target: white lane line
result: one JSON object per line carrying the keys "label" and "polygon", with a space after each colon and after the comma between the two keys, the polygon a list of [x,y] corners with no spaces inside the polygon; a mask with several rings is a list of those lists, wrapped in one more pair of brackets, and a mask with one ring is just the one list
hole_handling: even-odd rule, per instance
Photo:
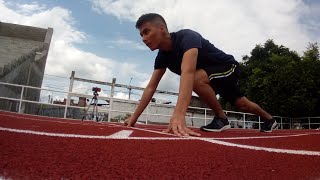
{"label": "white lane line", "polygon": [[222,140],[240,140],[255,139],[265,139],[280,138],[295,137],[310,135],[311,134],[296,134],[292,135],[278,136],[261,136],[245,137],[234,137],[218,138],[209,138],[207,139]]}
{"label": "white lane line", "polygon": [[[0,114],[0,116],[5,116],[15,118],[15,120],[19,120],[19,121],[27,119],[29,120],[43,122],[48,122],[64,124],[78,125],[82,125],[86,126],[89,125],[101,127],[105,127],[106,125],[93,123],[94,122],[90,123],[86,123],[86,121],[81,122],[77,123],[79,122],[63,122],[65,121],[79,121],[77,120],[70,120],[66,119],[63,121],[61,119],[57,120],[54,119],[50,120],[37,119],[37,118],[26,117],[10,115],[6,115]],[[49,116],[48,118],[50,118]]]}
{"label": "white lane line", "polygon": [[[0,127],[0,130],[5,131],[23,133],[34,134],[39,135],[43,135],[52,136],[50,135],[61,137],[67,137],[67,136],[68,135],[72,135],[68,137],[89,138],[96,139],[129,139],[128,137],[134,132],[131,130],[122,130],[116,133],[109,136],[104,136],[84,135],[72,134],[56,133],[38,132],[40,131],[24,130],[18,129],[6,128]],[[309,135],[311,134],[296,134],[298,135],[278,136],[266,136],[246,137],[232,137],[222,138],[218,138],[204,137],[199,139],[204,140],[240,140],[253,139],[257,139],[262,138],[260,139],[274,138],[278,138],[293,137]],[[175,134],[170,134],[156,131],[148,130],[143,129],[143,131],[151,132],[159,134],[174,136],[169,138],[163,137],[151,137],[155,140],[161,140],[172,139],[173,137],[177,137],[174,139],[179,139],[184,140],[189,138],[187,137],[180,137],[173,135]],[[138,140],[143,137],[130,137],[130,139],[136,139]],[[134,128],[132,129],[140,130],[142,130],[138,128]],[[146,137],[142,139],[146,139],[149,137]],[[60,135],[58,136],[57,134],[61,134],[61,136]],[[104,137],[108,137],[109,138],[104,138]]]}
{"label": "white lane line", "polygon": [[109,136],[111,138],[127,138],[134,132],[131,130],[122,130]]}
{"label": "white lane line", "polygon": [[0,127],[0,131],[6,131],[10,132],[21,133],[37,135],[41,135],[55,137],[69,137],[76,138],[97,139],[116,139],[121,140],[119,139],[126,140],[199,140],[207,142],[214,144],[222,145],[232,147],[238,147],[238,148],[254,150],[271,152],[280,153],[290,154],[301,155],[307,155],[320,156],[320,152],[316,151],[294,150],[284,149],[270,148],[254,146],[245,145],[233,143],[211,139],[193,137],[179,138],[154,137],[128,137],[127,135],[132,132],[126,131],[117,133],[113,134],[115,135],[105,136],[83,135],[71,134],[67,134],[51,133],[41,132],[26,130],[20,130],[16,129],[4,128]]}
{"label": "white lane line", "polygon": [[[320,156],[320,152],[318,151],[314,151],[296,150],[284,149],[270,148],[254,146],[246,145],[239,144],[222,141],[208,138],[192,137],[183,137],[186,139],[195,139],[207,142],[214,144],[217,144],[232,147],[236,147],[244,149],[256,150],[263,151],[272,152],[289,154],[302,155],[307,155]],[[173,134],[169,134],[156,131],[148,130],[132,127],[130,127],[130,128],[143,131],[152,132],[160,134],[165,134],[174,136],[178,137],[177,136]],[[311,135],[309,134],[300,134],[301,135]],[[238,137],[236,138],[240,138],[242,137]],[[295,136],[299,136],[299,135],[298,133],[298,135]],[[264,137],[269,137],[267,136],[266,136]],[[281,137],[286,137],[284,136],[283,136]]]}
{"label": "white lane line", "polygon": [[307,155],[316,156],[320,156],[320,152],[319,151],[315,151],[297,150],[284,149],[270,148],[262,147],[246,145],[239,144],[226,142],[224,141],[212,140],[205,139],[201,139],[201,140],[206,141],[215,144],[217,144],[232,147],[236,147],[244,149],[248,149],[252,150],[263,151],[279,153],[291,154],[300,155]]}
{"label": "white lane line", "polygon": [[[14,115],[0,114],[1,115],[3,115],[9,117],[19,118],[18,120],[23,120],[20,118],[32,120],[34,121],[38,121],[58,123],[64,124],[79,125],[89,126],[89,125],[101,127],[110,126],[110,125],[114,127],[124,127],[124,126],[114,123],[104,123],[100,122],[98,123],[102,125],[98,125],[93,123],[89,123],[65,122],[58,120],[59,121],[51,120],[44,120],[27,117],[15,116]],[[293,137],[309,135],[314,134],[320,134],[320,133],[299,134],[293,134],[293,136],[292,133],[289,135],[283,136],[264,136],[244,137],[236,137],[216,138],[209,138],[207,139],[226,140],[232,140],[251,139],[257,139],[274,138],[278,138]],[[165,133],[158,131],[149,129],[141,128],[131,127],[129,128],[139,130],[155,133],[172,136],[176,136],[174,135],[169,133]],[[231,132],[237,132],[237,131],[238,130],[234,130]],[[241,132],[243,130],[239,130],[238,132]],[[282,133],[280,134],[284,134],[286,133]]]}
{"label": "white lane line", "polygon": [[[22,120],[26,119],[34,121],[46,122],[50,122],[64,124],[79,125],[90,126],[104,127],[108,126],[119,127],[126,127],[121,125],[117,123],[113,123],[99,122],[96,124],[92,122],[93,123],[84,123],[87,121],[76,123],[78,122],[65,122],[59,119],[60,120],[45,120],[28,117],[16,116],[17,115],[0,114],[1,117],[1,115],[9,117],[18,118],[20,118],[16,120]],[[264,136],[244,137],[237,137],[217,138],[209,138],[208,136],[208,139],[229,140],[246,139],[275,138],[288,137],[292,137],[308,135],[315,134],[320,134],[320,133],[299,134],[285,133],[280,133],[276,132],[279,134],[289,134],[291,135],[281,136]],[[174,135],[169,133],[165,133],[158,131],[144,128],[130,127],[132,129],[140,130],[155,133],[178,137]],[[245,133],[249,133],[250,132],[245,132],[241,129],[237,130],[236,129],[234,130],[229,130],[233,133],[241,133],[241,134]],[[76,121],[74,120],[70,120],[66,119],[65,121]],[[151,126],[155,126],[157,125],[153,125]],[[252,132],[255,130],[251,130]]]}
{"label": "white lane line", "polygon": [[[151,130],[142,128],[132,127],[125,127],[127,128],[136,130],[140,130],[141,131],[154,133],[159,134],[171,136],[177,137],[179,137],[175,135],[170,133],[167,133],[160,131]],[[114,127],[124,127],[126,126],[118,125],[114,124]]]}
{"label": "white lane line", "polygon": [[25,130],[6,128],[0,127],[0,131],[4,131],[16,133],[30,134],[34,135],[38,135],[54,137],[74,138],[91,139],[118,139],[129,140],[127,139],[134,140],[190,140],[192,139],[182,138],[172,138],[154,137],[129,137],[129,135],[134,131],[128,131],[126,130],[120,131],[116,133],[109,136],[86,135],[73,134],[55,133],[42,132],[29,130]]}
{"label": "white lane line", "polygon": [[[320,136],[320,133],[307,133],[303,134],[299,134],[275,136],[261,136],[243,137],[232,137],[220,138],[216,138],[210,137],[202,138],[200,139],[205,139],[222,140],[229,140],[252,139],[259,139],[276,138],[282,138],[291,137],[304,136],[308,135],[319,134]],[[170,133],[166,133],[154,130],[147,129],[143,128],[131,127],[126,127],[131,129],[138,130],[148,132],[160,134],[172,136],[177,137],[179,137],[175,135]],[[115,124],[112,125],[115,127],[123,127],[123,126]]]}
{"label": "white lane line", "polygon": [[[320,135],[320,133],[306,133],[304,134],[297,134],[283,135],[275,136],[277,135],[263,136],[257,136],[233,137],[218,138],[212,137],[203,137],[203,139],[207,139],[222,140],[238,140],[255,139],[264,139],[279,138],[296,137],[309,135],[318,134]],[[171,135],[175,136],[176,135],[161,132],[154,129],[147,129],[143,128],[143,129],[133,127],[129,127],[133,129],[145,131],[155,133],[169,135]],[[115,124],[114,126],[116,126]]]}
{"label": "white lane line", "polygon": [[[313,155],[320,156],[320,152],[316,151],[293,150],[286,149],[282,149],[270,148],[254,146],[244,145],[233,143],[226,142],[212,139],[199,138],[195,137],[179,138],[160,138],[156,137],[152,138],[146,137],[139,137],[117,138],[113,138],[109,136],[97,136],[83,135],[69,134],[65,134],[49,133],[32,131],[22,130],[3,128],[0,127],[0,131],[6,129],[6,131],[22,133],[51,136],[62,137],[74,137],[81,138],[102,139],[120,139],[151,140],[200,140],[216,144],[247,149],[265,151],[269,152],[284,153],[288,154],[305,155]],[[176,135],[149,130],[143,130],[145,129],[131,127],[131,129],[133,129],[160,134],[171,135],[177,137]],[[29,118],[23,118],[25,119],[29,119],[33,120],[35,119]],[[122,127],[124,126],[119,125],[115,125],[118,126]],[[55,121],[48,121],[51,122],[57,122]],[[73,123],[76,124],[81,124],[79,123]],[[18,117],[16,116],[11,116],[14,117]]]}

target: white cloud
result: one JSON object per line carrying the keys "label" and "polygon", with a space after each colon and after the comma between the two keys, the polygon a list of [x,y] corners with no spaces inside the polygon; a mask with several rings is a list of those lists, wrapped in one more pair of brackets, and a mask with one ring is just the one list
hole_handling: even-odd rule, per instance
{"label": "white cloud", "polygon": [[[168,70],[167,70],[163,77],[162,78],[158,86],[158,90],[161,90],[174,92],[178,92],[180,81],[180,76],[177,75]],[[145,87],[146,87],[149,81],[149,79],[147,79],[138,86]]]}
{"label": "white cloud", "polygon": [[140,15],[150,12],[154,12],[162,14],[166,20],[170,30],[175,31],[182,28],[188,28],[196,30],[218,47],[226,52],[235,55],[236,59],[241,60],[242,55],[248,55],[255,45],[264,43],[268,39],[273,39],[278,44],[282,44],[301,53],[310,41],[314,41],[308,33],[306,27],[302,25],[300,21],[302,16],[307,12],[308,7],[302,0],[250,0],[238,1],[226,0],[222,1],[214,0],[204,0],[200,1],[188,0],[152,0],[148,1],[142,0],[91,0],[94,8],[106,14],[113,15],[122,20],[136,21]]}
{"label": "white cloud", "polygon": [[108,43],[108,47],[111,48],[119,47],[120,48],[130,49],[145,50],[149,50],[146,46],[134,41],[126,39],[123,37],[119,37],[115,40],[108,41],[105,43]]}
{"label": "white cloud", "polygon": [[134,81],[138,80],[138,82],[145,81],[145,80],[150,78],[150,76],[149,74],[136,71],[136,69],[138,69],[136,64],[124,63],[123,63],[117,68],[121,69],[121,76],[124,77],[129,80],[131,78],[133,78]]}
{"label": "white cloud", "polygon": [[46,74],[62,75],[66,75],[70,76],[72,70],[76,70],[76,77],[86,78],[91,79],[102,81],[106,81],[110,82],[112,78],[113,74],[113,69],[115,69],[117,63],[110,59],[102,58],[95,55],[89,52],[82,51],[63,41],[57,41],[51,45],[52,51],[48,59],[46,70]]}
{"label": "white cloud", "polygon": [[312,3],[311,4],[303,9],[303,15],[304,16],[300,17],[301,21],[303,27],[308,30],[309,33],[312,38],[312,42],[318,41],[319,43],[320,41],[320,30],[319,32],[320,26],[320,2],[318,1],[308,1]]}
{"label": "white cloud", "polygon": [[116,93],[114,97],[120,99],[129,99],[129,95],[125,93],[119,92],[121,93]]}
{"label": "white cloud", "polygon": [[[135,69],[136,65],[126,63],[122,63],[114,59],[100,57],[91,52],[87,52],[75,47],[74,44],[79,43],[84,43],[87,35],[83,32],[77,29],[74,25],[78,22],[71,16],[71,11],[60,7],[46,8],[35,3],[27,4],[21,4],[7,3],[2,0],[0,0],[0,17],[1,21],[6,22],[32,26],[45,28],[52,27],[54,30],[46,66],[46,74],[70,77],[71,71],[76,71],[76,77],[91,79],[101,81],[106,81],[111,82],[113,77],[117,77],[118,79],[127,78],[126,75],[133,76],[138,81],[144,81],[148,77],[145,73],[140,73]],[[123,39],[119,42],[123,45],[128,45],[142,48],[133,42]],[[120,73],[119,68],[125,68],[125,76]],[[34,12],[31,10],[37,10]]]}
{"label": "white cloud", "polygon": [[[270,38],[274,39],[276,43],[284,45],[299,52],[303,52],[309,42],[320,41],[320,35],[310,35],[310,31],[317,31],[319,24],[319,5],[310,7],[300,0],[262,0],[258,1],[252,0],[235,1],[227,0],[222,1],[214,0],[204,0],[200,1],[188,0],[134,0],[91,0],[93,9],[97,12],[115,16],[122,21],[130,21],[135,22],[142,13],[153,12],[162,14],[167,21],[170,30],[174,31],[183,28],[189,28],[198,31],[219,48],[234,55],[239,61],[242,55],[249,54],[256,44],[263,43]],[[38,3],[15,4],[0,0],[0,17],[1,21],[45,28],[52,27],[54,32],[46,68],[46,74],[69,77],[72,70],[75,70],[78,77],[110,82],[112,78],[116,77],[118,82],[134,77],[134,83],[145,87],[150,78],[149,74],[137,71],[139,65],[127,63],[120,63],[117,59],[103,58],[75,47],[74,43],[85,43],[87,35],[75,27],[76,21],[72,16],[70,11],[61,7],[48,8]],[[108,48],[130,48],[146,50],[146,46],[123,37],[119,37],[109,42]],[[179,82],[179,77],[168,71],[159,85],[158,89],[178,92]],[[315,17],[307,19],[311,16]]]}
{"label": "white cloud", "polygon": [[28,15],[29,14],[30,14],[44,10],[46,7],[43,5],[41,5],[35,2],[30,3],[32,4],[19,4],[18,2],[17,7],[19,9],[17,9],[19,13]]}
{"label": "white cloud", "polygon": [[[243,55],[249,55],[251,50],[258,44],[263,44],[269,39],[273,39],[276,44],[283,45],[302,54],[309,42],[320,41],[320,34],[316,31],[320,25],[319,16],[320,18],[319,3],[311,5],[301,0],[244,0],[240,1],[226,0],[222,1],[214,0],[203,0],[199,1],[189,0],[151,0],[147,1],[143,0],[91,0],[94,9],[101,14],[103,13],[117,17],[121,21],[128,21],[135,22],[142,14],[152,12],[161,14],[166,20],[170,31],[175,31],[185,28],[196,30],[205,38],[209,40],[220,49],[230,54],[234,55],[237,60],[241,61]],[[160,83],[158,89],[168,90],[177,92],[179,87],[179,78],[170,72],[167,72]],[[149,80],[147,78],[140,86],[146,86]]]}

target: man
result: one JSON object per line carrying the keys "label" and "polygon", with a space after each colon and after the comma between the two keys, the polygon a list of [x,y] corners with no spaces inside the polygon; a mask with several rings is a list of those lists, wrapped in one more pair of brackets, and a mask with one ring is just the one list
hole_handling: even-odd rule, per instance
{"label": "man", "polygon": [[193,91],[204,101],[205,101],[215,114],[213,121],[209,124],[200,128],[201,130],[206,131],[218,132],[231,128],[227,118],[215,95],[219,93],[221,97],[232,103],[240,110],[258,115],[262,117],[264,121],[262,125],[261,131],[270,133],[277,123],[270,115],[256,104],[248,100],[240,91],[238,80],[239,80],[239,64],[232,55],[229,55],[218,49],[212,44],[198,33],[188,29],[181,30],[177,32],[169,33],[164,19],[160,14],[149,13],[141,16],[136,23],[136,27],[140,32],[143,41],[152,51],[159,49],[158,55],[155,60],[154,71],[148,84],[145,89],[139,104],[131,117],[123,123],[127,126],[134,126],[139,117],[150,101],[161,79],[167,68],[173,72],[181,76],[180,81],[178,101],[168,127],[164,132],[169,133],[171,130],[175,135],[182,136],[200,136],[200,134],[193,131],[186,126],[185,116]]}

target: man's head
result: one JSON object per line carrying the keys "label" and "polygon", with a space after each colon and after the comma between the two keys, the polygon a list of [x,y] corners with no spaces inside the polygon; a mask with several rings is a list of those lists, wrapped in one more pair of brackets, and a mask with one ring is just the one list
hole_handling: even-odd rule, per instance
{"label": "man's head", "polygon": [[136,23],[136,27],[139,31],[143,41],[152,51],[159,48],[160,45],[164,38],[165,37],[169,34],[168,31],[166,23],[164,19],[161,15],[153,13],[149,13],[141,16]]}

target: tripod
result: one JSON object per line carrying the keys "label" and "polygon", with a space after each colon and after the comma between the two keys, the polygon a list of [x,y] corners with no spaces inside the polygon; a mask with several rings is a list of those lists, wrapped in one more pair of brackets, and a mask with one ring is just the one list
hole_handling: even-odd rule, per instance
{"label": "tripod", "polygon": [[[98,99],[98,95],[99,95],[97,91],[94,91],[93,95],[94,95],[90,102],[88,107],[86,111],[85,112],[84,116],[82,118],[82,122],[87,115],[89,116],[89,120],[90,119],[93,119],[94,119],[94,115],[96,118],[96,122],[98,122],[98,109],[97,105]],[[93,110],[91,117],[91,118],[90,117],[90,115],[88,113],[88,111],[91,105],[93,105]],[[92,103],[93,101],[93,104]]]}

